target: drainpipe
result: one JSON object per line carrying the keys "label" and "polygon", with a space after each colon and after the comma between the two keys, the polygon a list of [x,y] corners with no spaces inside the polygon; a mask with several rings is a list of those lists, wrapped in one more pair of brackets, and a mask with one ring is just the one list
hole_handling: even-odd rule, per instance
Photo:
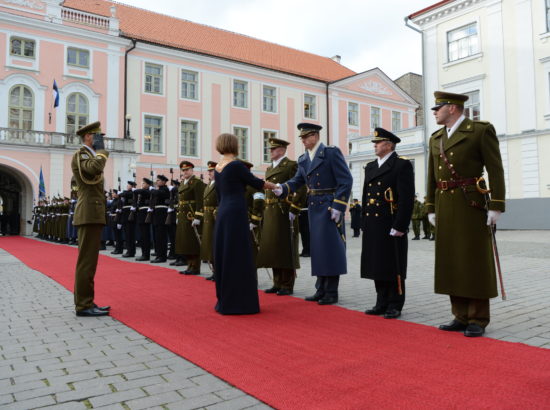
{"label": "drainpipe", "polygon": [[326,105],[327,125],[327,145],[330,145],[330,122],[329,99],[329,82],[326,82]]}
{"label": "drainpipe", "polygon": [[132,43],[132,47],[131,47],[125,51],[125,60],[124,83],[124,115],[123,119],[124,123],[124,133],[123,138],[126,138],[127,132],[127,128],[128,122],[126,121],[127,109],[127,75],[128,77],[127,68],[128,64],[127,64],[129,52],[133,50],[136,46],[137,40],[133,39],[131,39]]}

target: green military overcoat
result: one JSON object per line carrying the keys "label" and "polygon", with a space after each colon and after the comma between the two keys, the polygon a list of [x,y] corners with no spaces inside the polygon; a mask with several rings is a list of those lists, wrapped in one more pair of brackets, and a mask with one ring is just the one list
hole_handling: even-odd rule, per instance
{"label": "green military overcoat", "polygon": [[474,185],[465,186],[466,194],[460,187],[451,189],[438,188],[437,184],[452,180],[452,175],[440,152],[440,141],[443,141],[443,151],[456,172],[462,179],[482,176],[484,167],[487,171],[492,192],[487,209],[505,211],[505,186],[503,169],[498,140],[494,128],[490,123],[465,119],[449,139],[445,128],[438,130],[431,136],[429,144],[429,154],[426,211],[436,214],[435,275],[435,293],[471,298],[484,299],[497,297],[496,273],[489,228],[486,224],[487,212],[471,205],[472,201],[481,206],[485,205],[484,197]]}
{"label": "green military overcoat", "polygon": [[[178,207],[177,218],[176,241],[176,254],[185,255],[200,255],[200,246],[191,223],[194,218],[200,219],[199,215],[195,215],[195,212],[203,207],[203,197],[205,185],[200,179],[193,175],[186,184],[180,183],[178,190]],[[200,236],[202,228],[199,224],[197,230]]]}
{"label": "green military overcoat", "polygon": [[203,206],[195,213],[201,221],[202,229],[202,233],[200,251],[200,258],[204,261],[213,262],[213,245],[214,233],[215,217],[217,206],[218,206],[217,195],[214,181],[213,183],[208,184],[204,190],[203,197]]}
{"label": "green military overcoat", "polygon": [[103,172],[109,153],[104,150],[98,150],[95,157],[84,145],[73,156],[71,164],[72,171],[78,188],[78,197],[73,220],[73,225],[77,226],[87,224],[101,224],[105,225],[106,221],[105,216],[106,201],[104,195],[104,183]]}
{"label": "green military overcoat", "polygon": [[256,262],[261,239],[261,230],[260,228],[265,208],[265,195],[262,190],[258,190],[251,186],[247,185],[245,189],[245,199],[247,206],[249,221],[249,228],[251,224],[257,226],[250,231],[250,237],[252,245],[252,253],[254,261]]}
{"label": "green military overcoat", "polygon": [[414,202],[413,208],[412,219],[422,219],[424,216],[424,208],[423,204],[419,201],[415,199]]}
{"label": "green military overcoat", "polygon": [[[305,207],[305,186],[287,199],[279,199],[270,189],[265,192],[266,204],[261,232],[260,247],[257,259],[257,267],[264,267],[286,269],[296,269],[300,267],[299,261],[298,248],[299,229],[298,218],[301,208]],[[298,163],[285,157],[274,169],[271,165],[266,171],[265,180],[274,183],[282,183],[291,179],[296,173]],[[293,236],[292,241],[289,217],[289,211],[297,216],[293,223]]]}

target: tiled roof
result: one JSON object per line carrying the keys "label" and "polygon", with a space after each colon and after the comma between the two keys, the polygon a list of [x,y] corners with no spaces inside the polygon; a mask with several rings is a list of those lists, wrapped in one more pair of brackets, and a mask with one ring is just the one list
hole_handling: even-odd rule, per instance
{"label": "tiled roof", "polygon": [[298,50],[228,31],[165,15],[127,5],[105,0],[65,0],[63,6],[104,16],[111,16],[110,7],[116,5],[116,16],[120,22],[120,30],[124,36],[144,41],[228,59],[301,76],[324,81],[334,81],[355,74],[355,72],[329,58]]}

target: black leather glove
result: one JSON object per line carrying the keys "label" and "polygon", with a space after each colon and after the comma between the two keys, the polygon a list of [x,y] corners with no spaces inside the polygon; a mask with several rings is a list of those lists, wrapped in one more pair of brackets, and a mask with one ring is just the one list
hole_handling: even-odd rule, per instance
{"label": "black leather glove", "polygon": [[103,134],[99,133],[95,133],[97,134],[94,134],[92,146],[95,151],[102,150],[106,149],[105,148],[104,139]]}

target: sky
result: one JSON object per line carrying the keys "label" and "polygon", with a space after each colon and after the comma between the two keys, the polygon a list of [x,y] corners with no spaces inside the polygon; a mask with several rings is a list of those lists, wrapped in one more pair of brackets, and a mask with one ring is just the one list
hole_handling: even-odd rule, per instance
{"label": "sky", "polygon": [[340,55],[342,64],[358,73],[377,67],[393,79],[409,72],[421,74],[421,35],[405,26],[404,17],[433,4],[439,0],[153,0],[117,0],[123,3],[203,24],[247,35],[264,40],[329,57]]}

